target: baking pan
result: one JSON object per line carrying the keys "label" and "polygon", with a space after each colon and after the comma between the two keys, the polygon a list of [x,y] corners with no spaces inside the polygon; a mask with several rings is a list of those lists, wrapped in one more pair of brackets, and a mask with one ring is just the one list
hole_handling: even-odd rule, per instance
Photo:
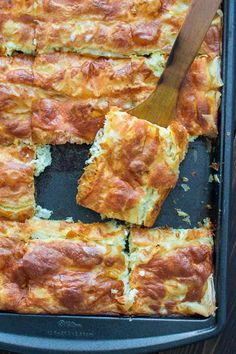
{"label": "baking pan", "polygon": [[[205,138],[201,138],[190,144],[190,148],[187,156],[181,167],[180,182],[167,199],[155,226],[168,225],[174,227],[188,228],[189,226],[178,216],[175,207],[190,214],[192,227],[196,227],[205,217],[210,217],[216,226],[215,247],[215,280],[218,309],[216,315],[206,319],[199,317],[184,318],[179,317],[153,318],[141,317],[131,318],[127,317],[24,315],[9,313],[0,313],[0,345],[1,349],[33,354],[43,352],[49,353],[108,352],[153,352],[205,339],[218,334],[222,329],[226,319],[227,242],[230,230],[230,208],[233,140],[234,136],[235,90],[236,75],[235,74],[236,4],[235,0],[229,0],[224,3],[223,78],[225,85],[223,89],[219,128],[220,134],[218,139],[212,143]],[[53,164],[36,180],[37,203],[46,208],[54,211],[51,219],[61,219],[71,216],[84,222],[89,222],[101,221],[98,214],[76,205],[75,200],[77,180],[82,173],[84,163],[88,156],[89,147],[85,146],[67,145],[52,147]],[[181,186],[183,176],[189,178],[190,191],[185,192]],[[219,183],[209,183],[209,174],[219,174]],[[214,171],[210,166],[211,162],[220,162],[220,168],[219,172]]]}

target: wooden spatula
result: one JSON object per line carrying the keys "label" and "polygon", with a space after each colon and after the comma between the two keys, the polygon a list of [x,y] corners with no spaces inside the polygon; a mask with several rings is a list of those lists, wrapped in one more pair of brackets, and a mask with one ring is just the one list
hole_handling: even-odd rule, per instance
{"label": "wooden spatula", "polygon": [[193,0],[189,12],[176,40],[172,49],[164,71],[159,81],[156,89],[150,97],[142,103],[128,112],[139,118],[144,119],[164,127],[167,127],[176,116],[176,108],[179,90],[182,83],[194,59],[197,54],[212,21],[222,1],[223,0]]}

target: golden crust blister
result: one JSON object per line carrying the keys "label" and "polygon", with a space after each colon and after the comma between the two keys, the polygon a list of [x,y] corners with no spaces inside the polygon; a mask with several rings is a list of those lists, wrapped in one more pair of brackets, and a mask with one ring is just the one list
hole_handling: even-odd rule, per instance
{"label": "golden crust blister", "polygon": [[214,285],[213,278],[213,261],[212,257],[213,249],[213,234],[210,227],[202,227],[198,229],[180,230],[168,229],[146,229],[132,228],[130,235],[130,289],[135,291],[135,295],[134,302],[130,310],[131,313],[137,315],[184,315],[201,315],[207,317],[213,314],[216,310]]}
{"label": "golden crust blister", "polygon": [[170,191],[176,184],[179,172],[179,166],[184,157],[188,147],[188,135],[184,127],[175,122],[166,129],[114,109],[112,109],[107,115],[103,131],[99,132],[91,149],[91,157],[89,163],[79,181],[77,199],[78,203],[99,213],[109,218],[113,218],[140,225],[153,226],[162,205]]}

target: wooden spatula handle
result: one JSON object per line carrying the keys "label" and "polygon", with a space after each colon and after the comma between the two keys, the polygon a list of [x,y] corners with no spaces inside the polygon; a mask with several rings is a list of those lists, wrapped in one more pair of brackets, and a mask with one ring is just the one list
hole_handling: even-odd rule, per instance
{"label": "wooden spatula handle", "polygon": [[194,59],[197,54],[209,27],[220,5],[222,0],[193,0],[188,14],[172,49],[165,69],[158,83],[157,89],[153,93],[148,99],[130,111],[130,113],[138,117],[160,125],[164,127],[167,127],[175,117],[178,97],[180,87]]}
{"label": "wooden spatula handle", "polygon": [[215,15],[222,1],[223,0],[193,0],[189,12],[176,40],[172,49],[171,53],[167,62],[166,69],[161,78],[159,85],[163,83],[168,84],[169,80],[172,87],[179,88],[193,61],[198,52],[201,45]]}

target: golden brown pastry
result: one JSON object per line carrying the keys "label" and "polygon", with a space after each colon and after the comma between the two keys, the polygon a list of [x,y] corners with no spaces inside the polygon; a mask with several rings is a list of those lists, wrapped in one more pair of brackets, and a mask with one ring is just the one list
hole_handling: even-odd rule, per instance
{"label": "golden brown pastry", "polygon": [[2,12],[6,14],[10,14],[16,17],[26,13],[39,19],[52,19],[64,20],[72,18],[77,19],[87,18],[97,20],[111,20],[118,19],[126,21],[129,21],[140,15],[145,18],[154,18],[168,6],[170,7],[169,0],[149,0],[145,2],[142,0],[114,0],[110,1],[106,0],[101,1],[97,0],[38,0],[14,0],[14,2],[10,2],[6,0],[0,0],[0,7]]}
{"label": "golden brown pastry", "polygon": [[13,14],[8,15],[3,14],[0,5],[0,55],[10,55],[16,51],[22,52],[26,54],[34,54],[36,49],[35,32],[35,24],[32,18],[26,14],[22,15],[22,17],[18,18],[14,18]]}
{"label": "golden brown pastry", "polygon": [[24,286],[24,281],[19,271],[19,269],[24,252],[24,248],[25,242],[30,236],[28,226],[24,223],[13,222],[5,221],[0,221],[0,310],[5,311],[12,311],[16,312],[19,305],[26,294],[27,294],[27,290]]}
{"label": "golden brown pastry", "polygon": [[[188,7],[180,7],[184,9],[184,13],[177,14],[174,9],[167,12],[154,19],[138,18],[129,22],[124,22],[116,20],[112,21],[97,21],[85,19],[78,21],[73,19],[66,21],[39,21],[36,27],[35,36],[38,54],[52,53],[57,51],[74,52],[96,56],[119,57],[125,57],[135,55],[147,55],[155,52],[161,50],[168,54],[172,47],[185,17]],[[221,28],[221,18],[217,16],[209,30],[205,40],[201,48],[200,53],[214,56],[220,54]]]}
{"label": "golden brown pastry", "polygon": [[85,170],[79,181],[77,199],[77,203],[93,210],[109,218],[113,218],[127,221],[127,222],[151,227],[154,223],[167,196],[172,188],[174,188],[178,179],[179,165],[184,158],[188,147],[188,135],[184,127],[175,122],[166,129],[137,118],[113,108],[106,117],[103,131],[98,134],[91,149],[91,157]]}
{"label": "golden brown pastry", "polygon": [[[112,56],[119,57],[149,54],[161,50],[169,53],[185,17],[191,2],[190,0],[158,1],[150,0],[146,2],[139,0],[120,1],[116,0],[111,1],[73,0],[62,1],[58,0],[47,0],[23,1],[18,0],[11,3],[6,2],[0,9],[1,29],[0,51],[4,54],[10,54],[17,50],[29,54],[34,52],[44,54],[56,51],[71,51],[98,56]],[[219,13],[213,22],[200,52],[219,56],[221,35],[221,17]]]}
{"label": "golden brown pastry", "polygon": [[[22,226],[12,223],[7,223],[7,231],[5,224],[0,223],[0,253],[4,255],[1,259],[0,281],[4,285],[0,292],[0,309],[24,313],[79,314],[113,314],[124,313],[129,306],[127,284],[128,278],[127,257],[124,252],[126,229],[113,223],[104,224],[75,224],[64,222],[36,220],[31,220]],[[11,303],[6,299],[11,296]]]}
{"label": "golden brown pastry", "polygon": [[28,146],[1,146],[0,151],[0,219],[22,221],[33,216],[35,207],[34,192],[34,165],[33,161],[35,158],[35,148]]}
{"label": "golden brown pastry", "polygon": [[[24,223],[0,221],[0,310],[36,314],[40,313],[59,314],[116,314],[145,315],[201,315],[207,317],[215,313],[215,295],[214,291],[212,257],[213,235],[209,224],[198,229],[181,230],[168,228],[162,229],[150,229],[132,228],[129,239],[130,256],[124,253],[125,240],[128,230],[113,223],[92,224],[70,223],[59,221],[30,220]],[[132,270],[128,278],[128,266]]]}
{"label": "golden brown pastry", "polygon": [[173,314],[184,315],[201,315],[207,317],[214,314],[216,308],[215,303],[215,295],[213,279],[213,262],[212,258],[213,246],[213,234],[210,227],[209,226],[196,229],[182,230],[166,228],[167,229],[147,229],[135,228],[131,229],[130,242],[130,266],[131,270],[130,279],[130,288],[135,292],[133,305],[129,311],[134,315],[162,315],[164,316]]}
{"label": "golden brown pastry", "polygon": [[[165,65],[166,56],[159,54],[154,55],[149,59],[140,58],[130,59],[112,59],[83,57],[73,54],[57,54],[44,55],[34,58],[29,56],[19,55],[12,57],[0,57],[0,144],[7,144],[21,140],[28,142],[33,134],[33,143],[44,144],[84,143],[92,143],[97,132],[103,125],[105,115],[113,105],[123,110],[128,110],[147,98],[153,91]],[[195,60],[182,88],[177,109],[177,120],[181,122],[192,136],[207,135],[213,137],[217,135],[217,113],[220,100],[219,88],[222,84],[220,77],[220,61],[218,57],[212,59],[208,56],[199,56]]]}

